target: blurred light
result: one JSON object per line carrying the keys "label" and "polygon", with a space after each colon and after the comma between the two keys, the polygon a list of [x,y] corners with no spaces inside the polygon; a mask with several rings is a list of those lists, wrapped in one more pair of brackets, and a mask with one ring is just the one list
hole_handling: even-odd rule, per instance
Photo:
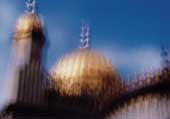
{"label": "blurred light", "polygon": [[30,27],[32,23],[31,24],[31,20],[25,17],[21,17],[23,18],[20,18],[18,22],[17,29],[23,31],[29,31],[31,27]]}

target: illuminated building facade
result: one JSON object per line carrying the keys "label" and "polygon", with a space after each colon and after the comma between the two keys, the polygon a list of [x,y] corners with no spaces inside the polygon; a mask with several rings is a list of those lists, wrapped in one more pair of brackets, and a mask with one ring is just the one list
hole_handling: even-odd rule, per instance
{"label": "illuminated building facade", "polygon": [[126,82],[122,80],[115,66],[105,57],[100,53],[94,50],[90,46],[90,28],[86,23],[82,27],[80,45],[80,49],[66,55],[58,61],[49,74],[44,70],[42,58],[43,56],[43,49],[46,42],[43,23],[40,17],[36,11],[35,0],[29,0],[27,4],[28,9],[27,9],[26,13],[19,18],[15,35],[14,45],[16,50],[17,56],[16,60],[19,62],[16,66],[17,84],[17,93],[14,101],[8,105],[5,108],[1,115],[1,119],[84,119],[157,119],[170,119],[170,74],[169,61],[167,58],[168,52],[163,52],[165,59],[164,68],[155,73],[137,77],[134,81],[128,81]]}

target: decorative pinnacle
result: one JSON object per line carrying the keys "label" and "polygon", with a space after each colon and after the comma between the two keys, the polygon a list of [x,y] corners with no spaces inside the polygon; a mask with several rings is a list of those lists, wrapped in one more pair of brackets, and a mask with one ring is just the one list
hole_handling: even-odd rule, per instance
{"label": "decorative pinnacle", "polygon": [[163,67],[169,67],[170,66],[169,55],[169,47],[164,45],[163,47],[162,45],[162,49],[160,50],[162,50],[161,54],[163,61]]}
{"label": "decorative pinnacle", "polygon": [[81,28],[81,32],[80,37],[81,37],[80,42],[80,48],[82,49],[91,47],[90,46],[90,29],[88,24],[83,24]]}
{"label": "decorative pinnacle", "polygon": [[28,13],[33,13],[31,14],[35,13],[36,7],[36,0],[27,0],[26,3],[27,10],[25,11]]}

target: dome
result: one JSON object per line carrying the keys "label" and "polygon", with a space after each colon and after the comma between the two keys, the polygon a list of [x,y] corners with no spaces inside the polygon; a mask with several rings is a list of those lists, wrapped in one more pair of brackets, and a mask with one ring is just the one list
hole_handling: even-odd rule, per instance
{"label": "dome", "polygon": [[88,96],[101,100],[102,98],[108,100],[108,99],[112,99],[118,96],[121,91],[121,81],[118,73],[116,69],[107,58],[106,58],[97,52],[88,48],[86,49],[81,49],[65,56],[56,64],[52,70],[52,77],[54,81],[54,89],[59,92],[59,94],[66,96]]}
{"label": "dome", "polygon": [[41,21],[38,15],[34,14],[25,14],[21,16],[18,21],[16,28],[16,35],[17,39],[30,37],[32,34],[33,29],[35,31],[41,31],[42,33],[43,26]]}

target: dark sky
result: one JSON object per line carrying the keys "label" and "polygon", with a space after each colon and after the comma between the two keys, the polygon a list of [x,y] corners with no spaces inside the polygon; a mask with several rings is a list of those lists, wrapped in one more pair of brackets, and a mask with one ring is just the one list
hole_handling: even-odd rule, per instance
{"label": "dark sky", "polygon": [[[91,28],[91,32],[92,48],[96,49],[100,51],[112,60],[113,64],[117,67],[121,74],[125,75],[137,73],[141,73],[145,71],[149,71],[152,69],[157,69],[161,66],[160,47],[161,43],[168,43],[170,39],[170,0],[37,0],[39,6],[38,11],[42,16],[44,20],[46,28],[47,34],[47,39],[50,44],[48,49],[47,62],[46,66],[48,70],[57,62],[60,57],[69,52],[73,51],[78,48],[79,44],[80,34],[80,28],[83,20],[89,24]],[[11,54],[12,48],[11,50],[12,43],[13,33],[15,29],[16,22],[20,15],[22,15],[26,9],[25,0],[0,0],[0,69],[0,73],[1,77],[0,81],[4,81],[6,78],[7,73],[6,73],[10,66],[8,66],[10,60]]]}

